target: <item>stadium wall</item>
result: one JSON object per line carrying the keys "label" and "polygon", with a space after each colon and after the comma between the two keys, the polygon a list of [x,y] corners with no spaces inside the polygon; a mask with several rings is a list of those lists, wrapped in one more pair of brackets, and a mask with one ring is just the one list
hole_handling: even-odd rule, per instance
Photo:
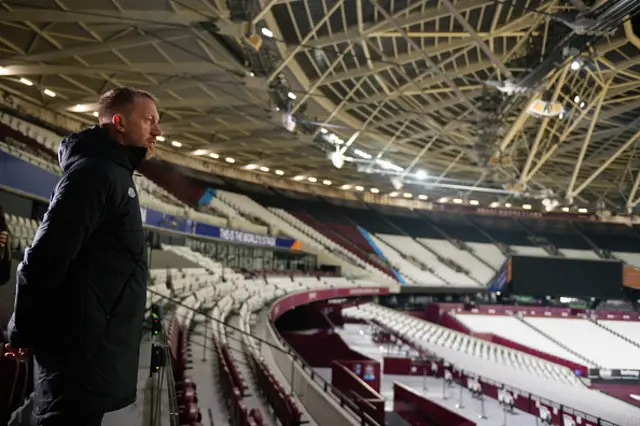
{"label": "stadium wall", "polygon": [[267,338],[268,342],[283,350],[269,349],[274,360],[285,377],[287,377],[293,390],[317,424],[337,426],[354,426],[364,424],[357,415],[344,408],[348,407],[357,410],[351,400],[333,389],[331,385],[315,373],[312,368],[303,361],[279,334],[275,327],[275,321],[282,314],[298,306],[318,301],[339,298],[382,295],[389,293],[389,289],[385,287],[373,287],[365,288],[359,287],[357,288],[348,288],[305,291],[292,294],[282,297],[273,304],[269,313],[269,324]]}

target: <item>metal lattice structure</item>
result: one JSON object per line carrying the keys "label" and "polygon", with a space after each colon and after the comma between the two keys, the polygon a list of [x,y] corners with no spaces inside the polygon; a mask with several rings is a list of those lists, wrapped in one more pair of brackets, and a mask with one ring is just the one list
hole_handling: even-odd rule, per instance
{"label": "metal lattice structure", "polygon": [[[487,205],[495,201],[521,203],[548,198],[558,200],[558,206],[576,205],[626,211],[640,202],[640,149],[640,40],[636,14],[640,5],[632,0],[329,0],[166,0],[58,0],[0,1],[0,90],[91,123],[98,94],[117,85],[133,85],[151,90],[159,97],[165,140],[159,144],[165,149],[238,168],[251,164],[259,167],[246,173],[283,172],[273,178],[298,180],[317,187],[324,181],[365,191],[378,188],[381,195],[396,191],[428,195],[430,199],[458,197]],[[328,156],[337,150],[345,161],[343,168],[335,168]],[[260,35],[261,47],[255,50],[246,38],[252,34]],[[289,114],[296,120],[296,131],[288,131],[284,125]]]}

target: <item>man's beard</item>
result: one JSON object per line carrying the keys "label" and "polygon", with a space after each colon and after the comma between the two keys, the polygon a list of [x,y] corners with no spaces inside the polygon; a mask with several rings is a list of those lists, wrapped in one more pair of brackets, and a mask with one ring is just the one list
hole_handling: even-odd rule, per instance
{"label": "man's beard", "polygon": [[149,160],[155,157],[156,153],[156,149],[155,145],[149,145],[151,146],[147,147],[147,150],[145,154],[145,160]]}

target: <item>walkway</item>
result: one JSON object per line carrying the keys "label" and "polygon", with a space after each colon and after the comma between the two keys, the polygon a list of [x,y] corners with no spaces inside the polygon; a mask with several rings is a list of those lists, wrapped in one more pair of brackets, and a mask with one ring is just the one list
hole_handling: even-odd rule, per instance
{"label": "walkway", "polygon": [[[285,376],[280,369],[273,358],[270,350],[276,350],[269,347],[265,344],[260,346],[264,361],[275,378],[284,388],[286,390],[290,390],[290,381]],[[268,323],[268,309],[266,309],[257,313],[257,320],[252,329],[253,334],[263,340],[266,340]],[[298,398],[294,395],[294,399],[298,407],[302,410],[303,416],[303,421],[308,421],[307,426],[318,426],[318,425],[308,412],[305,407]]]}
{"label": "walkway", "polygon": [[[511,425],[516,426],[532,426],[536,424],[535,416],[516,409],[513,414],[507,414],[506,418],[500,404],[496,400],[486,397],[484,403],[476,399],[472,399],[469,391],[464,387],[461,398],[460,387],[455,383],[444,389],[444,380],[439,378],[402,375],[391,375],[383,374],[381,382],[381,393],[385,400],[385,410],[393,411],[393,382],[398,382],[410,387],[430,400],[460,414],[473,421],[479,426]],[[371,341],[370,336],[359,332],[361,330],[366,331],[366,327],[358,324],[345,324],[344,328],[339,328],[335,330],[350,348],[366,355],[382,363],[383,358],[385,355],[376,344]],[[330,380],[331,369],[315,369],[325,378]],[[460,403],[465,408],[456,408]],[[486,419],[478,417],[484,413]]]}
{"label": "walkway", "polygon": [[[258,388],[252,371],[248,364],[248,360],[244,352],[243,337],[241,333],[230,328],[227,328],[227,339],[229,344],[230,354],[238,370],[248,386],[243,401],[249,411],[254,408],[259,409],[262,413],[264,422],[266,426],[277,426],[277,422],[272,413],[271,409],[261,397],[261,394]],[[227,323],[231,326],[237,329],[239,328],[239,315],[234,315],[229,318]]]}
{"label": "walkway", "polygon": [[197,385],[198,402],[198,406],[202,415],[202,424],[207,425],[224,425],[228,424],[228,417],[222,394],[216,384],[219,383],[215,353],[212,343],[212,331],[210,327],[205,327],[205,322],[209,321],[200,315],[196,315],[193,321],[199,321],[189,336],[189,340],[191,348],[191,369],[187,370],[186,375],[191,377]]}

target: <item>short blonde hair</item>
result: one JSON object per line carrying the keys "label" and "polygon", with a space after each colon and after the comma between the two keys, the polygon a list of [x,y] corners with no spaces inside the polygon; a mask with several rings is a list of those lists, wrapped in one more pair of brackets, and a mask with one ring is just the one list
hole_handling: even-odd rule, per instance
{"label": "short blonde hair", "polygon": [[146,98],[152,100],[155,104],[157,100],[150,92],[132,87],[119,87],[108,91],[101,96],[98,102],[99,106],[98,111],[98,117],[103,118],[111,117],[117,113],[122,113],[126,114],[139,98]]}

